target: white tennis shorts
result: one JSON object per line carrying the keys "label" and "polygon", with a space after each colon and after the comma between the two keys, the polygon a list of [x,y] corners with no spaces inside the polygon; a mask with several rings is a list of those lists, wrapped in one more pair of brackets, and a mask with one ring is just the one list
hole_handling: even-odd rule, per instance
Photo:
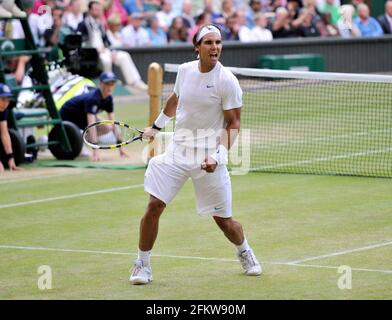
{"label": "white tennis shorts", "polygon": [[167,152],[151,159],[145,174],[144,185],[145,191],[164,202],[165,204],[169,204],[180,190],[186,181],[190,178],[193,183],[196,201],[197,213],[202,216],[216,216],[226,218],[232,217],[232,201],[231,180],[227,168],[223,165],[219,165],[213,173],[208,173],[204,170],[201,170],[201,161],[190,164],[180,155],[175,153]]}

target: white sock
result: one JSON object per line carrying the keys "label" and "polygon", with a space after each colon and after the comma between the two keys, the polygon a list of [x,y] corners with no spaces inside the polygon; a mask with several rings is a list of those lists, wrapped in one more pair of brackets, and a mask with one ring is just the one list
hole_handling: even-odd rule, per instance
{"label": "white sock", "polygon": [[138,259],[142,261],[144,267],[145,266],[150,266],[150,259],[151,251],[143,251],[139,249],[138,250]]}
{"label": "white sock", "polygon": [[239,253],[241,253],[245,251],[250,250],[250,247],[248,243],[246,237],[241,245],[236,245],[238,252]]}

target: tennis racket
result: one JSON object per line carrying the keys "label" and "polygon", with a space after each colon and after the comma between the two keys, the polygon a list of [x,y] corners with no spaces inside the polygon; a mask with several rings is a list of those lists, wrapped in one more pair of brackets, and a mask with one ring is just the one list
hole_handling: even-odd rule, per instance
{"label": "tennis racket", "polygon": [[83,133],[83,140],[85,144],[94,149],[113,149],[122,147],[131,143],[138,140],[142,140],[143,131],[132,127],[127,124],[120,121],[108,120],[103,120],[94,123],[86,127]]}

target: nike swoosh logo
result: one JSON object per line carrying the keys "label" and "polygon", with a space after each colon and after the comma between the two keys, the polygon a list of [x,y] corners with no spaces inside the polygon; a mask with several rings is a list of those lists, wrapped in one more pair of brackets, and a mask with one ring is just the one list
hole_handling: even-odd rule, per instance
{"label": "nike swoosh logo", "polygon": [[214,85],[208,85],[205,87],[210,88],[214,87]]}
{"label": "nike swoosh logo", "polygon": [[224,207],[214,207],[215,212],[216,211],[222,209]]}

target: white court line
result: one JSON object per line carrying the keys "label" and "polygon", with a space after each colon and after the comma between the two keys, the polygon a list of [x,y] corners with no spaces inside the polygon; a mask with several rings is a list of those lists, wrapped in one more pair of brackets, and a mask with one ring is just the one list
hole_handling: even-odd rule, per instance
{"label": "white court line", "polygon": [[85,172],[72,172],[70,173],[65,173],[49,175],[41,176],[37,176],[26,178],[22,178],[18,179],[18,178],[6,180],[2,180],[0,181],[0,185],[2,184],[6,184],[13,183],[22,182],[39,179],[41,180],[43,179],[59,177],[76,175],[77,174],[82,174]]}
{"label": "white court line", "polygon": [[125,190],[137,188],[143,186],[143,184],[137,184],[139,185],[126,186],[122,187],[112,188],[100,190],[89,192],[80,193],[67,195],[48,198],[22,202],[0,205],[0,209],[14,207],[22,206],[39,203],[60,200],[68,199],[72,198],[88,196],[98,194],[111,192]]}
{"label": "white court line", "polygon": [[315,260],[332,257],[351,253],[363,251],[377,248],[390,245],[392,244],[392,241],[388,241],[390,242],[387,242],[371,245],[353,249],[336,252],[313,257],[306,258],[288,262],[288,264],[298,264],[309,261]]}
{"label": "white court line", "polygon": [[[0,249],[13,249],[17,250],[40,251],[65,252],[74,253],[87,253],[109,255],[138,256],[136,253],[119,252],[107,251],[87,250],[81,249],[65,249],[57,248],[35,247],[24,246],[4,245],[0,245]],[[165,255],[163,254],[152,254],[152,257],[170,258],[177,259],[202,260],[209,261],[232,262],[238,262],[238,259],[218,258],[214,258],[194,256]],[[278,265],[291,266],[298,267],[326,269],[337,269],[340,267],[336,266],[315,265],[311,264],[301,264],[282,262],[262,261],[263,264]],[[392,270],[371,269],[361,268],[350,268],[355,271],[371,272],[392,274]]]}

